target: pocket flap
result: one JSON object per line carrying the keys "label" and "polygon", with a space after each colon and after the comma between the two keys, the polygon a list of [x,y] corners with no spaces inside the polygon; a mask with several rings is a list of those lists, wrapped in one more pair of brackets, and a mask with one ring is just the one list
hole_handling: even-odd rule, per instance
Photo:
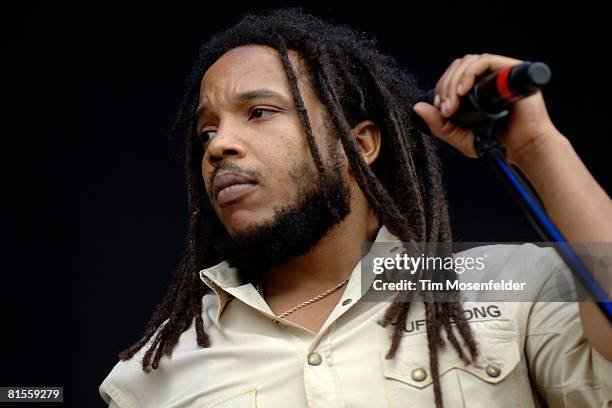
{"label": "pocket flap", "polygon": [[238,395],[221,400],[214,403],[209,408],[254,408],[257,406],[256,399],[256,389],[251,389]]}
{"label": "pocket flap", "polygon": [[[489,332],[473,331],[478,347],[479,355],[474,363],[467,365],[460,359],[452,345],[447,340],[445,348],[439,351],[439,372],[441,376],[454,369],[459,369],[468,372],[489,383],[495,384],[504,380],[514,369],[520,360],[520,355],[517,336],[514,332]],[[381,352],[380,356],[385,377],[397,380],[417,388],[424,388],[432,383],[426,334],[403,338],[399,348],[394,359],[385,359],[386,352]]]}

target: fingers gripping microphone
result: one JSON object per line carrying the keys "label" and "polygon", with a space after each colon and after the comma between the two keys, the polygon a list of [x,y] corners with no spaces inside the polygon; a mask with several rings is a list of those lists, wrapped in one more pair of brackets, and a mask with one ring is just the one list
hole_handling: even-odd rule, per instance
{"label": "fingers gripping microphone", "polygon": [[[457,110],[449,119],[460,126],[466,128],[472,128],[489,119],[492,115],[496,115],[505,110],[514,102],[524,97],[532,95],[549,82],[551,77],[551,72],[548,66],[541,62],[523,62],[523,63],[505,68],[479,80],[469,93],[460,98],[460,104]],[[432,104],[435,96],[435,90],[431,89],[423,96],[422,101]]]}

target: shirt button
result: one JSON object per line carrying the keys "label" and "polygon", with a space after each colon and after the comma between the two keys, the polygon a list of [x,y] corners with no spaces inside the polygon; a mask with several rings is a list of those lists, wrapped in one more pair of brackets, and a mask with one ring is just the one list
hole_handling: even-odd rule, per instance
{"label": "shirt button", "polygon": [[313,352],[308,355],[308,364],[313,366],[317,366],[321,364],[322,362],[322,358],[320,354],[315,352]]}
{"label": "shirt button", "polygon": [[413,380],[416,381],[420,382],[423,381],[427,378],[427,373],[424,369],[420,368],[417,368],[413,370],[411,374]]}
{"label": "shirt button", "polygon": [[345,306],[352,302],[352,299],[347,299],[343,301],[342,304],[344,306]]}
{"label": "shirt button", "polygon": [[487,365],[485,369],[486,372],[488,376],[495,378],[499,376],[501,373],[501,369],[494,365]]}

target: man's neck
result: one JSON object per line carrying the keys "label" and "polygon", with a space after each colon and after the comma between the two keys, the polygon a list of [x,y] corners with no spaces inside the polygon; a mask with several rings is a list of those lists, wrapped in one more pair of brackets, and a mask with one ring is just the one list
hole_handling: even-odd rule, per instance
{"label": "man's neck", "polygon": [[317,292],[327,289],[348,278],[354,268],[362,257],[363,246],[366,241],[374,241],[381,224],[373,213],[365,211],[353,211],[340,223],[336,225],[306,254],[273,266],[266,274],[264,280],[267,296],[273,296],[280,293],[295,292]]}

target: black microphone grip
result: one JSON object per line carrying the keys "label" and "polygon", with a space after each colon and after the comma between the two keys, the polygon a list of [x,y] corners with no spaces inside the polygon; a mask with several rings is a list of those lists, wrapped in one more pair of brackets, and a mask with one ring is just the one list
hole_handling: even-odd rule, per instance
{"label": "black microphone grip", "polygon": [[[449,119],[462,127],[469,128],[477,125],[486,119],[486,115],[495,115],[505,110],[514,102],[535,93],[550,81],[551,71],[544,62],[526,62],[507,67],[476,81],[476,85],[465,95],[461,97],[458,109]],[[421,100],[433,105],[435,94],[435,88],[425,93]]]}

